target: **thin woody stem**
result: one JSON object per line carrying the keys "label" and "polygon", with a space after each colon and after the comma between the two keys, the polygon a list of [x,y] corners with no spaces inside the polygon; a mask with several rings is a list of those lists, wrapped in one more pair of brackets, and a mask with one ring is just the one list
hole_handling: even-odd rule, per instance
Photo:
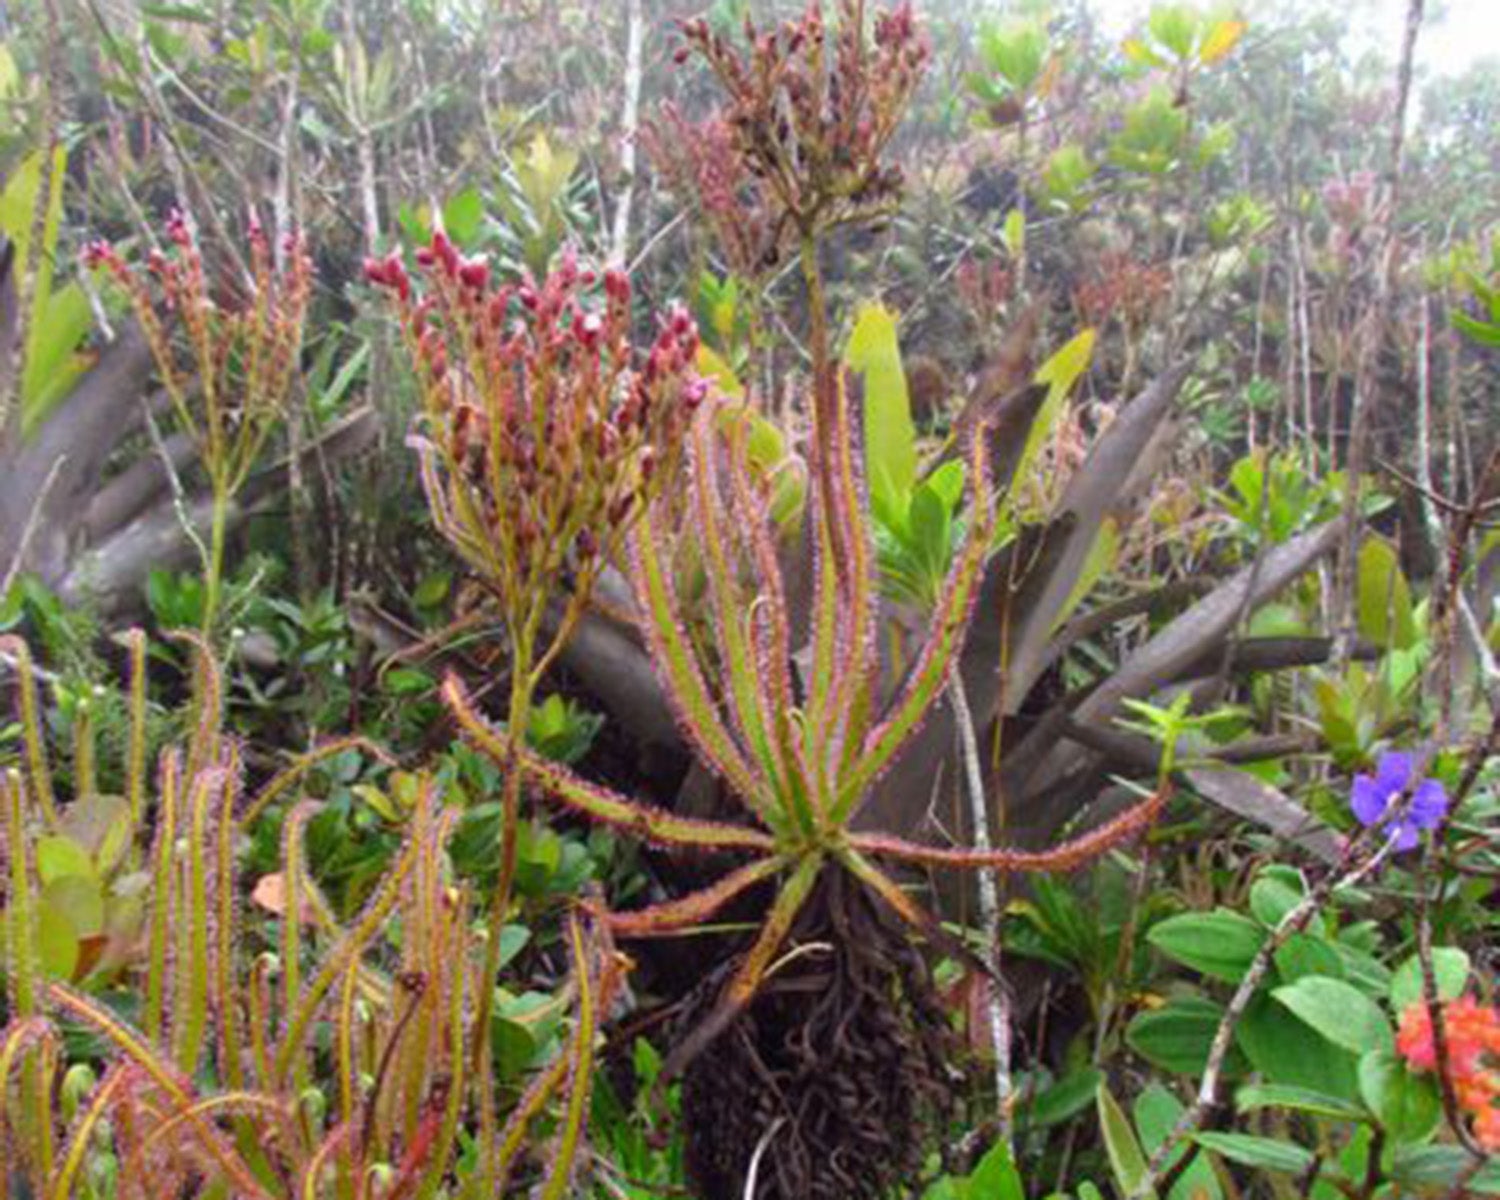
{"label": "thin woody stem", "polygon": [[1145,1172],[1126,1200],[1143,1200],[1152,1195],[1166,1173],[1168,1162],[1181,1143],[1194,1134],[1217,1103],[1219,1081],[1237,1026],[1270,967],[1277,951],[1295,934],[1301,932],[1336,890],[1356,885],[1380,865],[1394,848],[1394,836],[1389,836],[1361,862],[1360,857],[1370,843],[1372,830],[1367,829],[1350,841],[1337,867],[1329,872],[1284,917],[1261,946],[1242,978],[1215,1032],[1194,1103],[1187,1108],[1150,1158]]}

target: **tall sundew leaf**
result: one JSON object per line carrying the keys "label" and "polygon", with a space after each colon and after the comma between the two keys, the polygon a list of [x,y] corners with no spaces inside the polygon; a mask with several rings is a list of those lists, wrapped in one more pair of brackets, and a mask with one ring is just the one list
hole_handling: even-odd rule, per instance
{"label": "tall sundew leaf", "polygon": [[320,1185],[322,1177],[334,1160],[334,1156],[344,1149],[353,1139],[354,1127],[348,1124],[340,1124],[331,1129],[304,1163],[297,1187],[298,1200],[318,1200],[321,1195]]}
{"label": "tall sundew leaf", "polygon": [[361,1071],[357,1059],[356,1033],[359,1020],[356,964],[352,961],[345,969],[339,995],[337,1010],[333,1023],[335,1071],[338,1095],[338,1124],[347,1126],[352,1125],[357,1115],[357,1088]]}
{"label": "tall sundew leaf", "polygon": [[[516,753],[519,767],[553,798],[598,821],[625,829],[657,844],[697,846],[707,849],[743,849],[771,851],[776,843],[769,835],[755,829],[682,817],[644,803],[638,802],[586,781],[565,768],[521,746]],[[501,736],[474,710],[460,680],[450,675],[443,686],[444,697],[466,735],[483,752],[502,761],[509,754]]]}
{"label": "tall sundew leaf", "polygon": [[20,773],[13,769],[0,772],[0,801],[4,810],[9,882],[7,903],[4,912],[7,929],[8,959],[6,965],[9,1007],[12,1018],[29,1018],[38,1015],[41,992],[41,965],[36,938],[36,913],[33,889],[31,854],[27,826],[27,786]]}
{"label": "tall sundew leaf", "polygon": [[[295,1109],[288,1098],[248,1091],[233,1091],[199,1099],[152,1126],[147,1136],[133,1156],[137,1166],[144,1168],[151,1158],[151,1151],[159,1145],[171,1141],[182,1126],[227,1116],[239,1123],[253,1115],[273,1122],[277,1127],[274,1136],[284,1145],[296,1145],[301,1135],[301,1129]],[[263,1139],[270,1140],[262,1127],[259,1132]],[[128,1069],[139,1071],[131,1063]]]}
{"label": "tall sundew leaf", "polygon": [[191,647],[193,654],[193,734],[189,742],[184,778],[190,780],[219,760],[223,701],[222,678],[216,658],[210,646],[199,633],[184,630],[171,633],[169,637]]}
{"label": "tall sundew leaf", "polygon": [[567,1079],[569,1066],[566,1056],[560,1054],[552,1063],[534,1075],[508,1118],[497,1141],[491,1177],[495,1180],[493,1195],[503,1197],[511,1167],[524,1145],[531,1124],[546,1107],[552,1097]]}
{"label": "tall sundew leaf", "polygon": [[237,993],[235,943],[236,923],[235,859],[234,843],[235,825],[233,816],[243,778],[241,751],[237,742],[231,740],[226,743],[223,779],[214,826],[214,851],[211,892],[214,906],[213,978],[219,1042],[218,1073],[231,1090],[240,1090],[244,1085],[243,1054]]}
{"label": "tall sundew leaf", "polygon": [[129,656],[129,728],[125,775],[126,793],[133,829],[139,831],[144,813],[147,778],[147,645],[145,633],[140,628],[131,628],[125,635]]}
{"label": "tall sundew leaf", "polygon": [[300,755],[261,788],[238,815],[237,824],[242,828],[247,827],[272,804],[303,780],[308,773],[331,758],[350,750],[357,750],[368,754],[383,765],[394,766],[394,761],[382,747],[359,734],[325,740]]}
{"label": "tall sundew leaf", "polygon": [[547,794],[595,820],[623,829],[650,843],[666,846],[698,847],[707,850],[774,850],[775,842],[771,836],[753,828],[680,816],[589,783],[559,764],[542,758],[525,747],[518,754],[519,765]]}
{"label": "tall sundew leaf", "polygon": [[766,690],[760,701],[766,711],[773,714],[779,709],[789,712],[796,702],[791,680],[791,629],[785,582],[772,533],[774,520],[768,503],[758,494],[750,478],[747,454],[742,448],[749,432],[732,442],[729,458],[732,507],[738,530],[749,551],[762,592],[753,602],[754,618],[752,639],[760,661],[759,677]]}
{"label": "tall sundew leaf", "polygon": [[78,698],[73,714],[72,728],[73,740],[73,782],[75,799],[94,796],[98,793],[96,765],[96,735],[91,697],[85,694]]}
{"label": "tall sundew leaf", "polygon": [[218,1130],[194,1110],[196,1099],[187,1080],[181,1077],[166,1056],[155,1049],[149,1040],[96,1000],[61,983],[51,983],[48,990],[49,998],[57,1007],[97,1031],[131,1062],[138,1066],[175,1107],[176,1111],[188,1114],[186,1122],[200,1145],[238,1191],[257,1200],[273,1199],[238,1157]]}
{"label": "tall sundew leaf", "polygon": [[412,879],[402,928],[404,969],[419,974],[427,981],[403,1044],[402,1090],[404,1094],[406,1138],[414,1136],[429,1094],[431,1081],[440,1061],[443,1000],[452,966],[444,958],[449,921],[445,914],[444,846],[457,814],[451,811],[436,812],[433,782],[425,777],[420,781],[412,818],[412,838],[425,844]]}
{"label": "tall sundew leaf", "polygon": [[164,753],[159,761],[155,835],[150,854],[152,882],[147,951],[147,986],[143,1025],[146,1036],[154,1041],[162,1036],[166,1015],[167,979],[172,959],[173,932],[171,922],[174,894],[174,858],[177,836],[177,819],[182,763],[181,754],[174,749]]}
{"label": "tall sundew leaf", "polygon": [[614,933],[625,938],[643,938],[668,935],[679,930],[699,925],[711,918],[732,900],[760,882],[770,878],[786,867],[788,861],[782,856],[772,856],[754,861],[727,874],[710,886],[693,892],[687,896],[633,910],[609,913],[606,920]]}
{"label": "tall sundew leaf", "polygon": [[971,526],[950,570],[918,656],[881,723],[866,736],[859,761],[843,778],[833,816],[839,824],[847,820],[938,699],[960,654],[994,530],[995,517],[991,507],[984,437],[974,437],[971,444],[971,477],[974,489]]}
{"label": "tall sundew leaf", "polygon": [[270,1035],[273,1029],[273,989],[271,976],[277,965],[275,956],[268,953],[258,956],[251,966],[246,988],[246,1004],[250,1055],[256,1080],[269,1080],[272,1073]]}
{"label": "tall sundew leaf", "polygon": [[580,922],[575,913],[569,921],[569,938],[578,998],[576,1027],[569,1059],[569,1088],[561,1126],[551,1153],[552,1165],[539,1193],[540,1200],[564,1200],[569,1190],[577,1154],[581,1144],[589,1097],[591,1093],[597,1024],[591,965]]}
{"label": "tall sundew leaf", "polygon": [[109,1068],[91,1095],[87,1107],[82,1110],[69,1135],[59,1164],[49,1187],[50,1200],[71,1200],[75,1181],[91,1150],[95,1133],[119,1090],[128,1079],[128,1067],[122,1063]]}
{"label": "tall sundew leaf", "polygon": [[176,999],[173,1008],[173,1054],[178,1067],[189,1079],[196,1074],[204,1043],[211,990],[209,953],[210,917],[209,855],[213,848],[211,823],[217,801],[221,801],[227,784],[222,770],[204,770],[193,780],[188,796],[188,831],[184,887],[176,921],[184,933],[185,952],[178,962]]}
{"label": "tall sundew leaf", "polygon": [[825,515],[831,502],[828,498],[829,489],[820,470],[811,474],[809,501],[813,520],[811,533],[813,582],[812,587],[810,644],[810,669],[803,681],[806,696],[805,707],[810,721],[817,726],[827,720],[832,706],[832,682],[836,664],[839,630],[839,606],[841,601],[838,574],[838,558],[834,545],[831,522]]}
{"label": "tall sundew leaf", "polygon": [[792,634],[786,598],[786,586],[772,536],[774,527],[768,507],[750,482],[750,462],[745,445],[748,427],[740,424],[730,436],[729,461],[737,518],[735,533],[748,551],[760,588],[747,613],[759,706],[774,761],[773,780],[776,810],[807,833],[816,826],[813,775],[808,768],[804,742],[791,721],[797,700],[792,687]]}
{"label": "tall sundew leaf", "polygon": [[[879,594],[875,551],[864,476],[861,467],[862,423],[852,418],[853,408],[843,376],[838,381],[834,436],[835,457],[831,494],[822,498],[832,508],[819,508],[819,519],[832,519],[846,547],[839,609],[838,644],[835,651],[829,719],[814,726],[814,761],[833,763],[843,758],[846,740],[862,745],[870,712],[880,688],[877,625]],[[830,795],[824,807],[831,807],[834,798]]]}
{"label": "tall sundew leaf", "polygon": [[776,956],[813,889],[827,861],[821,853],[811,853],[802,857],[771,905],[760,930],[714,1008],[673,1049],[663,1065],[657,1087],[675,1077],[730,1025],[757,993]]}
{"label": "tall sundew leaf", "polygon": [[286,1023],[285,1032],[273,1063],[272,1082],[279,1087],[284,1083],[294,1060],[299,1058],[310,1025],[323,1000],[351,959],[356,961],[379,934],[398,901],[417,857],[425,847],[409,837],[377,890],[348,932],[323,956],[320,968],[308,983]]}
{"label": "tall sundew leaf", "polygon": [[[285,821],[282,838],[282,882],[283,888],[281,922],[281,1004],[282,1039],[275,1061],[274,1080],[279,1087],[284,1071],[282,1061],[290,1042],[291,1022],[302,992],[302,917],[305,893],[315,888],[308,879],[304,851],[306,826],[321,807],[316,801],[304,800],[293,807]],[[296,1062],[296,1091],[304,1091],[308,1084],[305,1060],[299,1055]]]}
{"label": "tall sundew leaf", "polygon": [[722,657],[723,692],[727,696],[735,724],[770,783],[772,794],[781,795],[785,767],[771,733],[763,700],[766,689],[761,676],[761,663],[750,647],[749,631],[753,613],[746,609],[735,577],[738,563],[730,558],[723,523],[725,509],[710,416],[704,413],[694,425],[691,482],[698,514],[695,531],[703,556],[717,639]]}
{"label": "tall sundew leaf", "polygon": [[463,965],[470,960],[469,944],[470,938],[464,914],[469,911],[467,895],[460,895],[453,907],[449,922],[451,944],[445,956],[450,966],[450,981],[445,990],[448,1001],[446,1021],[449,1040],[447,1051],[449,1076],[447,1102],[431,1157],[415,1188],[417,1200],[432,1200],[445,1174],[453,1149],[457,1141],[467,1083],[465,1076],[466,1067],[464,1015],[468,1007],[467,985],[468,977]]}
{"label": "tall sundew leaf", "polygon": [[776,819],[766,800],[763,785],[722,721],[716,703],[710,694],[681,617],[681,611],[659,552],[650,509],[643,511],[628,540],[632,581],[644,616],[638,624],[667,697],[685,736],[700,752],[708,765],[763,819]]}
{"label": "tall sundew leaf", "polygon": [[[51,1096],[52,1063],[58,1051],[59,1037],[51,1022],[39,1015],[15,1018],[0,1034],[0,1148],[6,1147],[7,1130],[12,1133],[11,1146],[30,1145],[38,1152],[33,1167],[36,1180],[45,1179],[51,1170],[53,1123]],[[14,1117],[9,1113],[8,1106],[12,1093],[11,1082],[19,1067],[21,1076],[15,1095],[30,1103],[20,1104]],[[0,1179],[0,1195],[6,1194],[8,1180]]]}
{"label": "tall sundew leaf", "polygon": [[1066,872],[1074,870],[1149,828],[1159,814],[1168,797],[1167,791],[1160,791],[1085,834],[1045,850],[1027,851],[1011,848],[981,849],[929,846],[882,834],[853,833],[847,839],[849,847],[862,853],[925,866],[964,869],[989,869],[1010,872]]}
{"label": "tall sundew leaf", "polygon": [[[331,905],[315,881],[309,877],[303,864],[299,880],[302,890],[302,912],[305,919],[310,918],[312,924],[330,937],[336,938],[342,935],[342,926]],[[366,964],[360,962],[357,973],[360,990],[365,1000],[379,1011],[385,1009],[391,1003],[392,991],[390,983],[380,972]]]}
{"label": "tall sundew leaf", "polygon": [[839,862],[851,873],[879,897],[907,923],[919,929],[932,928],[935,918],[901,888],[897,882],[854,849],[845,847],[838,855]]}
{"label": "tall sundew leaf", "polygon": [[58,819],[52,777],[44,740],[34,665],[29,648],[22,639],[9,635],[0,637],[0,656],[12,660],[17,677],[17,691],[20,723],[22,731],[25,767],[31,792],[35,797],[48,828],[57,829]]}
{"label": "tall sundew leaf", "polygon": [[32,1050],[46,1043],[57,1043],[57,1032],[49,1020],[43,1016],[17,1017],[0,1031],[0,1130],[7,1128],[7,1106],[10,1094],[10,1081],[18,1066]]}

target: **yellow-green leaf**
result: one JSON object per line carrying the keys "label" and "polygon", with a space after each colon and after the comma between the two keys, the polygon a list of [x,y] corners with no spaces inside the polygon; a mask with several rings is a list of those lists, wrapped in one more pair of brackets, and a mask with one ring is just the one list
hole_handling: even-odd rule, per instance
{"label": "yellow-green leaf", "polygon": [[1198,54],[1200,62],[1206,65],[1213,64],[1228,55],[1240,41],[1247,28],[1246,22],[1227,18],[1216,23],[1205,38]]}
{"label": "yellow-green leaf", "polygon": [[880,303],[866,303],[859,308],[846,353],[848,366],[863,375],[866,458],[872,503],[877,507],[900,507],[892,502],[908,495],[915,481],[917,461],[915,428],[911,418],[909,397],[893,315]]}
{"label": "yellow-green leaf", "polygon": [[733,399],[741,399],[744,395],[744,388],[730,365],[718,354],[706,345],[700,344],[696,358],[696,369],[700,375],[713,381],[723,395]]}
{"label": "yellow-green leaf", "polygon": [[1065,397],[1089,365],[1095,340],[1095,332],[1092,328],[1083,330],[1052,355],[1036,372],[1035,381],[1050,388],[1033,422],[1015,472],[1016,480],[1024,479],[1032,461],[1049,435],[1060,413]]}
{"label": "yellow-green leaf", "polygon": [[1105,518],[1085,559],[1072,591],[1057,613],[1051,629],[1052,634],[1066,621],[1092,590],[1104,573],[1114,566],[1119,551],[1120,539],[1118,524],[1114,518]]}
{"label": "yellow-green leaf", "polygon": [[1361,547],[1358,560],[1358,623],[1360,633],[1384,649],[1410,649],[1417,639],[1417,630],[1410,588],[1400,567],[1396,551],[1382,539],[1370,538]]}
{"label": "yellow-green leaf", "polygon": [[1122,45],[1122,49],[1127,58],[1133,62],[1145,67],[1160,67],[1166,62],[1143,41],[1137,38],[1129,38]]}

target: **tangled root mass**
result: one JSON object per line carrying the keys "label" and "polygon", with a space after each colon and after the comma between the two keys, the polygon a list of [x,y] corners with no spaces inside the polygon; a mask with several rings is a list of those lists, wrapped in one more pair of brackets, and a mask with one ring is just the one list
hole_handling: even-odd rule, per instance
{"label": "tangled root mass", "polygon": [[[945,1012],[938,1004],[924,953],[863,890],[837,871],[827,873],[788,945],[800,948],[773,974],[746,1012],[691,1063],[684,1076],[682,1099],[688,1170],[701,1197],[742,1197],[755,1159],[755,1200],[873,1200],[916,1178],[935,1133],[952,1120],[962,1089],[954,1064],[958,1047]],[[685,1020],[686,1027],[719,997],[721,979],[706,982]]]}

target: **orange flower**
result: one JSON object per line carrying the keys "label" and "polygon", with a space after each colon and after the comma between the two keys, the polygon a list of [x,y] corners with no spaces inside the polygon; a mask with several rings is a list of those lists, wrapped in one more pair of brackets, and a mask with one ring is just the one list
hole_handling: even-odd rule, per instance
{"label": "orange flower", "polygon": [[[1442,1005],[1450,1075],[1457,1104],[1473,1117],[1474,1138],[1486,1149],[1500,1150],[1500,1072],[1485,1064],[1487,1058],[1500,1060],[1500,1009],[1481,1005],[1472,995]],[[1398,1052],[1415,1071],[1436,1071],[1437,1057],[1429,1011],[1424,1001],[1418,1001],[1407,1007],[1401,1017],[1396,1041]]]}
{"label": "orange flower", "polygon": [[1492,1095],[1488,1104],[1474,1117],[1473,1132],[1479,1145],[1489,1151],[1500,1152],[1500,1104],[1496,1096]]}

